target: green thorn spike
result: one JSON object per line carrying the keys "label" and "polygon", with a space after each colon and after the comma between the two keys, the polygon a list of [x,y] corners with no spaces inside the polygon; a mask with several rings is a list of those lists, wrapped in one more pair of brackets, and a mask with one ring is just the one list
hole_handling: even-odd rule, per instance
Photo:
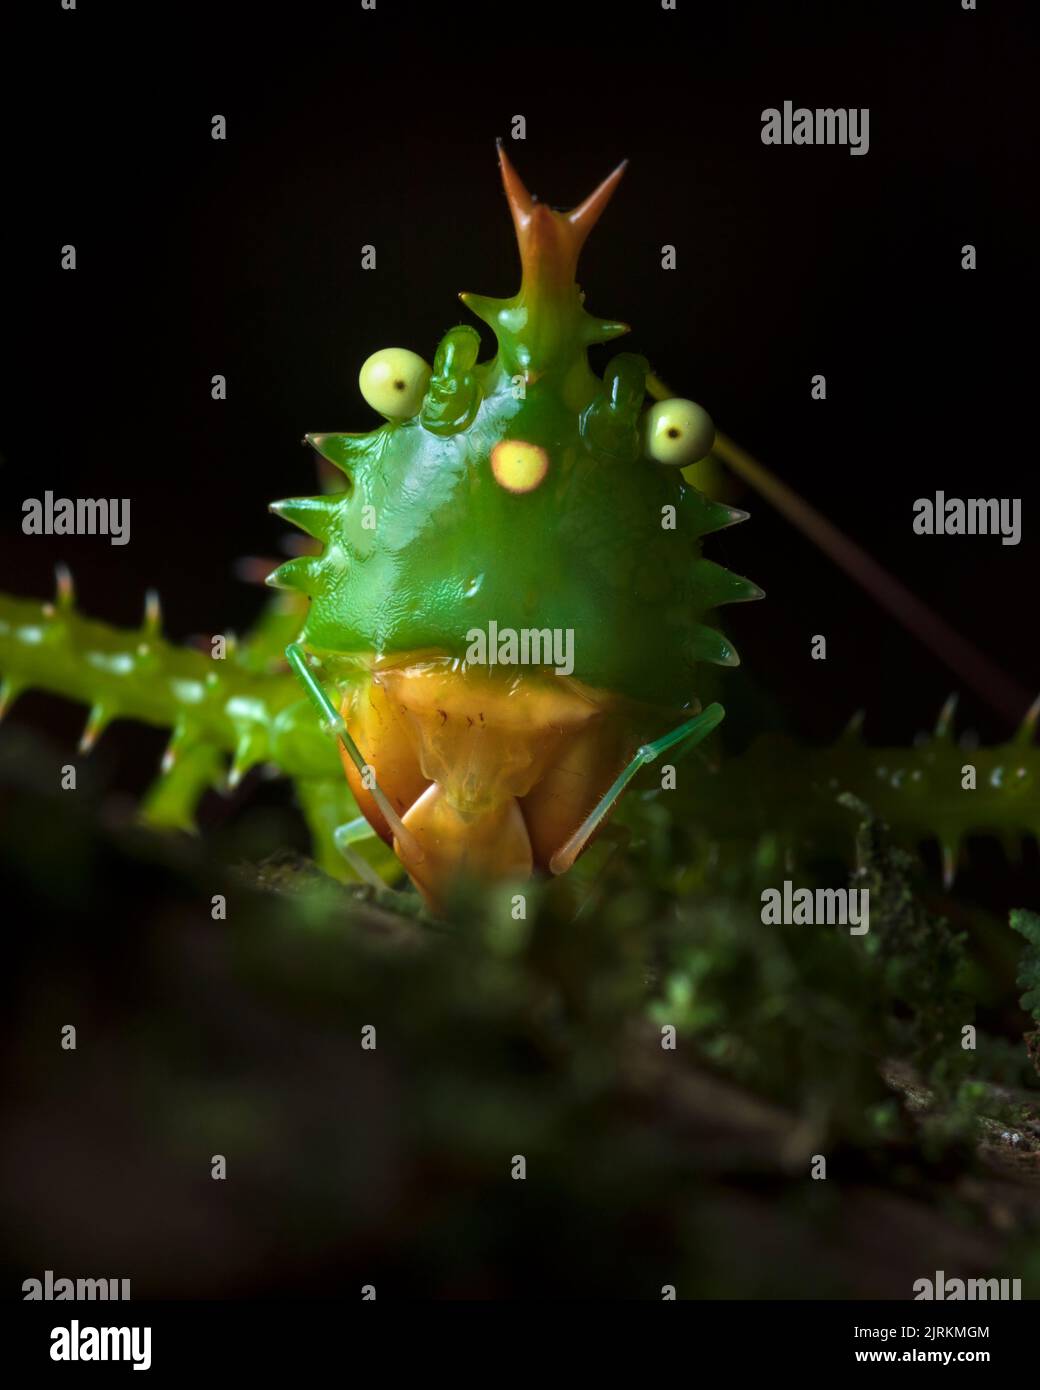
{"label": "green thorn spike", "polygon": [[759,600],[764,597],[764,591],[751,581],[709,560],[700,559],[693,566],[693,582],[699,595],[706,607],[713,608],[721,605]]}
{"label": "green thorn spike", "polygon": [[954,692],[945,701],[938,716],[934,732],[935,739],[942,741],[952,741],[954,718],[959,696]]}
{"label": "green thorn spike", "polygon": [[356,434],[342,433],[310,433],[305,436],[305,441],[309,444],[325,459],[350,477],[355,455],[364,436]]}
{"label": "green thorn spike", "polygon": [[61,612],[69,612],[74,609],[75,599],[75,592],[73,578],[69,567],[63,563],[58,563],[55,567],[55,607]]}
{"label": "green thorn spike", "polygon": [[91,708],[78,745],[78,752],[85,754],[91,752],[101,734],[115,716],[115,711],[97,702]]}
{"label": "green thorn spike", "polygon": [[862,742],[862,733],[865,721],[865,709],[858,709],[852,715],[839,737],[839,741],[853,742],[858,743]]}
{"label": "green thorn spike", "polygon": [[315,568],[312,557],[298,557],[280,565],[266,577],[265,584],[273,589],[293,590],[308,594],[314,592]]}
{"label": "green thorn spike", "polygon": [[1027,711],[1012,741],[1017,745],[1028,745],[1032,744],[1040,717],[1040,695],[1038,695]]}
{"label": "green thorn spike", "polygon": [[322,496],[285,499],[270,503],[269,511],[287,521],[315,539],[327,540],[339,500],[336,496]]}
{"label": "green thorn spike", "polygon": [[587,316],[582,322],[581,332],[585,342],[590,345],[606,343],[626,334],[631,331],[630,325],[621,321],[599,320]]}
{"label": "green thorn spike", "polygon": [[12,677],[5,677],[0,683],[0,721],[6,716],[19,696],[26,688],[26,683],[19,681]]}
{"label": "green thorn spike", "polygon": [[510,301],[468,292],[461,292],[458,297],[472,313],[490,326],[493,330],[497,330],[499,323],[499,314],[510,306]]}
{"label": "green thorn spike", "polygon": [[942,867],[942,879],[944,890],[948,892],[952,889],[956,877],[959,846],[957,841],[942,840],[940,844]]}
{"label": "green thorn spike", "polygon": [[253,728],[243,732],[237,742],[228,776],[228,786],[231,791],[238,786],[246,772],[265,759],[267,748],[267,739],[263,729]]}
{"label": "green thorn spike", "polygon": [[175,725],[160,764],[160,771],[164,774],[169,773],[187,748],[191,746],[195,740],[193,732],[186,720],[180,719]]}
{"label": "green thorn spike", "polygon": [[704,498],[700,502],[690,524],[683,520],[683,530],[696,538],[723,530],[746,521],[750,514],[746,511]]}
{"label": "green thorn spike", "polygon": [[723,634],[708,625],[700,625],[694,631],[687,645],[687,651],[692,661],[705,662],[726,667],[735,667],[740,665],[740,657],[735,648]]}
{"label": "green thorn spike", "polygon": [[161,636],[162,628],[162,612],[160,595],[156,589],[151,588],[146,591],[142,624],[142,634],[146,639],[157,638]]}

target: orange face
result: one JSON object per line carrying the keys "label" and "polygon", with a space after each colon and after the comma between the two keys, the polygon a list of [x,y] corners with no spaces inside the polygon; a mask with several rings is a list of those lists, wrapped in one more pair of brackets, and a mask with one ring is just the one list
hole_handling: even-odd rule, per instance
{"label": "orange face", "polygon": [[435,657],[379,667],[345,697],[341,713],[380,786],[414,837],[422,858],[396,842],[362,777],[347,755],[343,760],[350,787],[365,817],[385,841],[392,845],[427,902],[438,909],[453,878],[461,874],[481,879],[524,878],[537,868],[548,872],[550,860],[595,805],[632,754],[637,741],[615,700],[558,678],[528,673],[496,674]]}

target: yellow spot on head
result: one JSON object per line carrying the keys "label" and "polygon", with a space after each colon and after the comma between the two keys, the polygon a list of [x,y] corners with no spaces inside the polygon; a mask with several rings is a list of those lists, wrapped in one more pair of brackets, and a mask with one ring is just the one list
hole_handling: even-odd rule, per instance
{"label": "yellow spot on head", "polygon": [[548,453],[539,446],[520,440],[502,440],[491,452],[491,466],[495,479],[503,487],[512,493],[527,493],[538,487],[548,472],[549,462]]}

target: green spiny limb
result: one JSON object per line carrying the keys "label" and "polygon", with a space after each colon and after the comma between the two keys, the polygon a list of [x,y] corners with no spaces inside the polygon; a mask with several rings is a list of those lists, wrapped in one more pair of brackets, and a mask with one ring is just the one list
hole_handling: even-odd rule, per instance
{"label": "green spiny limb", "polygon": [[844,853],[849,849],[850,823],[835,811],[837,796],[850,792],[889,825],[897,841],[913,846],[928,841],[939,841],[945,884],[952,883],[961,843],[969,835],[995,835],[1005,844],[1026,836],[1040,837],[1040,749],[1032,741],[1040,711],[1040,700],[1031,707],[1015,737],[1001,746],[968,749],[957,744],[953,736],[951,701],[942,708],[934,734],[910,748],[873,748],[862,742],[858,718],[833,746],[809,750],[780,735],[760,737],[743,755],[726,760],[717,772],[702,771],[691,793],[707,833],[721,841],[746,842],[777,834],[797,853]]}
{"label": "green spiny limb", "polygon": [[1040,750],[1022,738],[1034,729],[1037,705],[1028,713],[1017,735],[1008,744],[987,748],[963,748],[954,741],[953,719],[956,701],[951,697],[941,709],[933,735],[920,741],[911,749],[878,750],[848,742],[843,760],[850,776],[860,785],[848,788],[861,796],[900,835],[909,840],[937,839],[942,853],[944,883],[952,885],[961,842],[970,834],[996,835],[1005,845],[1023,836],[1040,836]]}
{"label": "green spiny limb", "polygon": [[[287,673],[258,672],[242,666],[234,654],[218,661],[198,650],[176,647],[157,634],[158,604],[150,599],[143,624],[138,629],[124,630],[86,619],[74,610],[69,581],[60,573],[57,600],[47,604],[0,595],[0,671],[5,709],[27,688],[43,689],[90,706],[82,747],[89,748],[108,721],[124,717],[175,731],[163,768],[166,774],[188,750],[204,746],[232,756],[237,776],[257,762],[273,762],[287,777],[341,775],[335,752],[306,718],[296,685]],[[184,781],[167,801],[158,789],[156,805],[176,808],[166,813],[184,819]]]}

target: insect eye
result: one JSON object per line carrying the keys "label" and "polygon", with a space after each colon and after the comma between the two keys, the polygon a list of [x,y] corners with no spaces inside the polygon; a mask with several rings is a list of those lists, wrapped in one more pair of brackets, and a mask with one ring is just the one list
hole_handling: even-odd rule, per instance
{"label": "insect eye", "polygon": [[649,457],[662,464],[683,467],[701,460],[710,452],[715,436],[714,424],[705,410],[692,401],[675,398],[658,402],[646,413],[644,429],[645,448]]}
{"label": "insect eye", "polygon": [[378,351],[364,362],[359,375],[359,386],[364,399],[376,412],[392,420],[409,418],[417,413],[424,397],[431,374],[431,368],[420,356],[404,348],[391,348]]}

